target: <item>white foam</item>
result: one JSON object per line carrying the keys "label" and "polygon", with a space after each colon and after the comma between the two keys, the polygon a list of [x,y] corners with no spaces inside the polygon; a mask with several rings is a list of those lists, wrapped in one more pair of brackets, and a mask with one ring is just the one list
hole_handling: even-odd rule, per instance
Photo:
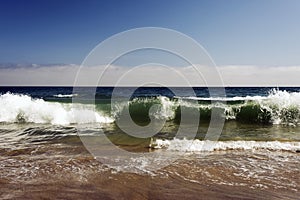
{"label": "white foam", "polygon": [[58,95],[53,95],[54,97],[63,98],[71,98],[79,95],[77,94],[56,94]]}
{"label": "white foam", "polygon": [[212,101],[251,101],[267,99],[269,97],[259,96],[247,96],[243,97],[238,96],[234,97],[174,97],[177,98],[182,99],[195,100]]}
{"label": "white foam", "polygon": [[272,116],[273,124],[280,124],[282,123],[297,124],[299,120],[300,106],[300,93],[298,92],[290,92],[273,89],[270,93],[267,99],[263,101],[258,101],[261,106],[270,112]]}
{"label": "white foam", "polygon": [[0,122],[8,122],[12,123],[17,122],[47,123],[54,124],[58,124],[62,125],[74,123],[109,123],[113,122],[113,118],[107,117],[100,113],[95,111],[94,110],[92,105],[82,105],[66,104],[51,102],[47,102],[42,99],[33,99],[29,96],[25,95],[20,95],[7,93],[0,96]]}
{"label": "white foam", "polygon": [[152,109],[149,113],[157,119],[165,119],[170,120],[175,118],[175,111],[177,106],[175,102],[172,101],[168,98],[164,96],[157,97],[160,102],[161,106],[158,107],[158,109]]}
{"label": "white foam", "polygon": [[270,141],[215,141],[217,142],[210,141],[206,141],[195,139],[196,140],[180,139],[176,138],[172,140],[165,140],[159,139],[155,140],[152,144],[150,144],[152,148],[165,148],[170,151],[191,152],[213,151],[234,150],[253,150],[264,149],[278,151],[294,151],[292,152],[300,151],[300,142],[292,142]]}

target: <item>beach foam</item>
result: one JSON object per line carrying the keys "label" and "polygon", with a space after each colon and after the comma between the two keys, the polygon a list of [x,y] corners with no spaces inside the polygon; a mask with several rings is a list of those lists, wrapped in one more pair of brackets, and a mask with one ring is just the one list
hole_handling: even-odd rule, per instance
{"label": "beach foam", "polygon": [[300,151],[300,142],[295,142],[297,141],[292,142],[270,141],[215,141],[217,142],[210,141],[206,141],[195,139],[196,140],[180,139],[176,139],[171,140],[167,140],[157,139],[150,144],[151,148],[159,149],[164,148],[171,151],[190,152],[198,152],[213,151],[236,150],[255,150],[264,149],[276,151],[289,151],[296,152]]}

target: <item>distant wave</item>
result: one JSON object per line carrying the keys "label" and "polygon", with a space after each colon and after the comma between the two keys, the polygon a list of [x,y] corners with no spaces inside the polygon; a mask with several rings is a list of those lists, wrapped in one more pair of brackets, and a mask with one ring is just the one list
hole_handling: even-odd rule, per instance
{"label": "distant wave", "polygon": [[54,97],[61,98],[71,98],[79,95],[77,94],[56,94],[58,95],[53,95]]}
{"label": "distant wave", "polygon": [[240,96],[234,97],[179,97],[175,96],[175,98],[182,99],[195,100],[212,101],[246,101],[253,100],[251,101],[256,100],[263,100],[269,98],[267,97],[258,96],[254,96],[238,97]]}
{"label": "distant wave", "polygon": [[213,151],[236,150],[255,150],[264,149],[276,151],[285,151],[300,152],[300,142],[292,142],[270,141],[215,141],[217,142],[210,141],[206,141],[195,139],[196,140],[180,139],[176,139],[171,140],[167,140],[157,139],[150,144],[150,147],[157,149],[164,148],[171,151],[190,152],[198,152]]}

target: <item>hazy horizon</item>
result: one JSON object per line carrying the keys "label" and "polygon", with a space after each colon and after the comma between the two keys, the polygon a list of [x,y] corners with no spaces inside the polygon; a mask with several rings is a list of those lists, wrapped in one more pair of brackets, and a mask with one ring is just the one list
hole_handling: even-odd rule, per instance
{"label": "hazy horizon", "polygon": [[[190,84],[195,87],[199,86],[210,87],[216,86],[235,87],[261,86],[280,87],[299,87],[298,74],[300,71],[300,66],[267,66],[263,67],[255,66],[217,66],[220,76],[223,81],[224,85],[206,85],[204,80],[199,80],[197,76],[193,73],[195,70],[192,66],[176,67],[170,67],[183,75],[188,79]],[[11,65],[8,67],[0,66],[0,85],[3,86],[76,86],[75,81],[76,74],[81,65],[74,65],[76,64],[64,65]],[[165,70],[162,72],[164,67],[156,66],[149,66],[132,75],[138,79],[145,74],[157,74],[156,80],[163,80],[168,77],[169,86],[183,86],[176,83],[176,76],[172,78],[172,74]],[[132,69],[131,67],[117,66],[111,66],[106,70],[104,78],[99,86],[115,86],[115,82],[124,74]],[[83,80],[84,84],[81,86],[96,86],[88,81],[94,78],[104,72],[105,66],[94,66],[87,68],[82,68],[85,74],[86,80]],[[130,84],[130,81],[125,81],[122,86],[135,86],[135,84]],[[213,79],[216,75],[212,73],[211,77],[205,77],[205,79]],[[209,67],[199,66],[199,69],[204,70]],[[149,81],[151,81],[151,77],[149,77]]]}

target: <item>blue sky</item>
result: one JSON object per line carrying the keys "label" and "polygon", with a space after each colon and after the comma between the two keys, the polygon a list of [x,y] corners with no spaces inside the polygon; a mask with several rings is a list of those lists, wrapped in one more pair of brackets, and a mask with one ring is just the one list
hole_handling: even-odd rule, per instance
{"label": "blue sky", "polygon": [[70,0],[0,0],[0,63],[30,63],[49,64],[53,63],[80,64],[86,55],[100,42],[116,33],[137,27],[152,26],[171,28],[186,34],[193,38],[205,47],[218,65],[244,65],[277,66],[300,65],[300,0],[208,0],[204,1],[198,0],[179,1],[173,0],[144,0],[130,1],[104,0],[94,1],[88,0],[84,1]]}

